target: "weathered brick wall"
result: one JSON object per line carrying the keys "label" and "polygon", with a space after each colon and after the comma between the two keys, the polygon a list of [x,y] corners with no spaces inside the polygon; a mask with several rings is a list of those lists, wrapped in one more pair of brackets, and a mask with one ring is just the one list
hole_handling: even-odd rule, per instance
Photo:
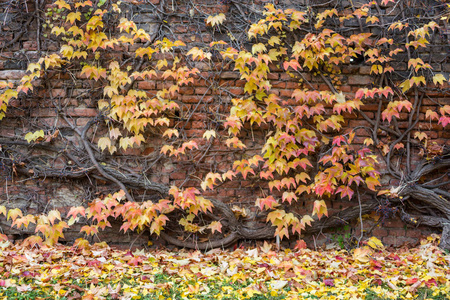
{"label": "weathered brick wall", "polygon": [[[66,122],[60,118],[50,98],[65,107],[65,112],[76,126],[83,126],[92,118],[97,116],[97,102],[99,95],[94,92],[98,82],[79,79],[74,87],[71,83],[71,76],[66,74],[52,78],[50,95],[48,85],[39,87],[32,97],[15,100],[9,104],[6,118],[0,122],[0,137],[23,141],[24,134],[42,127],[48,131],[58,127],[62,136],[69,142],[76,139]],[[63,171],[48,178],[28,178],[18,172],[8,173],[0,168],[0,200],[11,207],[19,207],[32,212],[42,211],[51,207],[63,210],[69,206],[84,203],[102,194],[116,190],[115,186],[93,177],[67,178]],[[211,124],[209,116],[225,112],[229,109],[231,98],[244,95],[244,82],[230,64],[222,64],[218,61],[214,64],[198,63],[194,64],[201,72],[192,85],[181,88],[175,97],[185,114],[177,121],[184,126],[187,138],[196,138],[199,144],[206,144],[201,135]],[[228,149],[222,139],[216,139],[206,154],[197,153],[174,160],[160,158],[157,150],[163,143],[161,135],[149,135],[145,143],[139,148],[119,150],[113,159],[119,163],[126,163],[137,172],[144,172],[144,167],[138,158],[159,159],[146,174],[151,181],[186,187],[199,185],[198,178],[211,171],[226,171],[234,160],[243,156],[242,151]],[[214,31],[200,22],[192,22],[190,18],[204,19],[204,15],[223,12],[229,16],[239,13],[236,6],[208,1],[194,1],[201,9],[192,13],[191,2],[177,1],[173,4],[168,2],[168,20],[156,18],[155,8],[160,6],[160,0],[154,0],[127,6],[124,13],[152,35],[164,30],[171,38],[181,40],[190,46],[200,46],[220,38],[227,38],[227,34]],[[28,61],[38,59],[36,36],[37,22],[33,21],[26,32],[14,44],[3,48],[0,57],[0,80],[19,80],[24,74]],[[406,227],[402,221],[396,217],[377,224],[373,217],[364,218],[364,231],[372,229],[372,234],[381,238],[385,244],[398,246],[406,242],[415,243],[422,236],[430,233],[431,229]],[[233,205],[251,205],[259,195],[271,193],[266,185],[256,180],[236,180],[204,193],[204,197],[212,197]],[[435,122],[425,121],[425,111],[429,109],[436,110],[438,104],[450,104],[450,96],[430,90],[428,95],[434,99],[424,98],[420,119],[419,128],[438,143],[449,145],[450,133]],[[341,82],[340,89],[345,93],[355,93],[359,88],[371,86],[373,82],[369,66],[363,63],[358,65],[347,64],[335,79]],[[289,98],[294,90],[303,86],[297,80],[279,70],[270,75],[273,93],[283,98]],[[136,246],[146,244],[147,235],[123,235],[118,233],[118,226],[99,235],[109,242],[128,245],[134,241]],[[260,153],[267,128],[247,127],[245,141],[249,150],[245,155]],[[434,69],[448,75],[450,71],[450,62],[448,58],[448,44],[434,50],[431,64]],[[7,17],[5,10],[0,13],[1,28],[0,43],[4,46],[15,37],[14,27],[21,26]],[[315,236],[316,245],[332,242],[349,231],[359,237],[360,225],[356,222],[347,229],[341,228],[326,234]],[[168,84],[163,81],[141,81],[135,82],[135,87],[153,95]],[[330,214],[358,203],[353,201],[335,199],[327,202]],[[355,114],[347,114],[345,124],[349,128],[368,125],[367,121]],[[41,36],[40,49],[42,53],[57,51],[57,42]],[[47,160],[51,167],[59,169],[72,163],[59,155],[52,160]],[[329,90],[328,86],[317,77],[304,73],[305,78],[320,90]],[[94,142],[108,131],[102,124],[98,123],[89,134]],[[312,208],[311,199],[302,199],[296,208],[299,213],[310,213]],[[374,119],[378,108],[377,104],[365,104],[364,110],[369,119]],[[401,129],[407,128],[407,115],[402,114],[397,126]],[[242,28],[228,24],[235,36],[243,35]],[[354,143],[361,144],[368,135],[361,130]],[[46,154],[46,148],[38,145],[34,149],[33,155]],[[252,1],[249,7],[258,9],[267,1]],[[358,22],[349,21],[345,26],[358,32]],[[26,158],[27,152],[21,157],[15,157],[18,169],[22,168],[21,162]],[[122,50],[130,53],[143,45],[136,44]],[[399,63],[395,68],[400,71],[407,71],[406,63]],[[76,230],[65,235],[69,243],[76,235]],[[387,186],[396,184],[385,176],[383,184]],[[28,4],[29,13],[33,11],[34,2]],[[13,230],[14,237],[20,239],[19,231]],[[380,159],[380,171],[386,167]],[[256,18],[255,14],[248,13],[249,18]],[[3,218],[2,227],[6,231],[5,223]],[[64,143],[58,143],[58,147],[64,147]],[[6,150],[4,157],[10,159]],[[158,26],[163,21],[164,28]]]}

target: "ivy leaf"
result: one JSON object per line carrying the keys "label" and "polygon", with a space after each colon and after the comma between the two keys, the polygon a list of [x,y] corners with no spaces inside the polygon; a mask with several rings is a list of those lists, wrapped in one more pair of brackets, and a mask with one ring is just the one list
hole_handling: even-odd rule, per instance
{"label": "ivy leaf", "polygon": [[56,219],[59,220],[61,220],[61,216],[59,211],[57,210],[51,210],[48,214],[48,220],[50,221],[51,225],[54,225]]}
{"label": "ivy leaf", "polygon": [[411,80],[405,80],[404,82],[399,85],[399,86],[402,90],[403,94],[404,93],[410,89],[411,88],[410,81]]}
{"label": "ivy leaf", "polygon": [[98,143],[97,143],[99,148],[103,151],[107,148],[110,148],[111,146],[111,142],[110,138],[106,137],[103,137],[99,139]]}
{"label": "ivy leaf", "polygon": [[55,1],[54,4],[58,6],[59,10],[60,9],[64,8],[69,10],[71,9],[70,5],[66,3],[66,2],[62,0],[57,0],[59,1]]}
{"label": "ivy leaf", "polygon": [[163,137],[165,136],[169,136],[167,137],[172,138],[172,136],[174,136],[178,137],[179,135],[179,133],[177,129],[168,129],[163,133]]}
{"label": "ivy leaf", "polygon": [[214,221],[210,223],[208,227],[211,231],[213,234],[216,230],[217,231],[221,233],[222,233],[222,225],[221,223],[217,221]]}
{"label": "ivy leaf", "polygon": [[79,207],[71,207],[68,213],[67,212],[67,217],[70,217],[77,218],[78,214],[79,214],[84,217],[85,217],[85,208],[81,206],[77,206]]}
{"label": "ivy leaf", "polygon": [[24,137],[27,142],[30,143],[33,141],[38,141],[43,139],[45,135],[43,130],[39,130],[35,132],[30,132],[25,135]]}
{"label": "ivy leaf", "polygon": [[212,190],[216,180],[217,180],[221,182],[222,180],[222,176],[218,173],[210,173],[212,172],[208,173],[203,181],[202,180],[201,187],[205,192],[208,186]]}
{"label": "ivy leaf", "polygon": [[3,214],[6,218],[7,214],[7,210],[6,207],[2,205],[1,207],[0,205],[0,215]]}
{"label": "ivy leaf", "polygon": [[272,196],[268,196],[264,198],[260,198],[256,199],[256,201],[255,205],[257,206],[262,210],[269,209],[273,209],[278,206],[280,205],[276,199]]}
{"label": "ivy leaf", "polygon": [[428,136],[427,135],[425,132],[417,132],[419,131],[415,132],[414,137],[415,138],[419,139],[421,142],[423,139],[427,139]]}
{"label": "ivy leaf", "polygon": [[226,16],[222,13],[212,16],[207,16],[209,17],[205,20],[207,25],[213,27],[221,24],[226,20]]}
{"label": "ivy leaf", "polygon": [[208,140],[212,137],[216,137],[216,132],[213,130],[208,130],[204,132],[203,137],[204,138]]}
{"label": "ivy leaf", "polygon": [[312,215],[318,214],[317,215],[319,219],[320,220],[323,215],[329,216],[328,215],[327,207],[324,200],[315,200],[313,207],[313,211]]}
{"label": "ivy leaf", "polygon": [[72,24],[76,21],[74,20],[76,20],[80,21],[81,19],[81,12],[77,11],[79,12],[72,12],[67,15],[66,20]]}
{"label": "ivy leaf", "polygon": [[299,250],[306,249],[307,247],[307,245],[305,241],[303,240],[297,240],[296,245],[295,243],[294,249],[298,251]]}
{"label": "ivy leaf", "polygon": [[365,146],[369,146],[374,144],[374,141],[370,138],[366,138],[363,143],[364,143]]}
{"label": "ivy leaf", "polygon": [[12,219],[14,221],[19,217],[23,217],[22,211],[18,208],[13,208],[15,209],[10,209],[8,212],[7,216],[7,220]]}
{"label": "ivy leaf", "polygon": [[436,74],[433,78],[433,83],[436,85],[443,85],[446,80],[446,79],[443,74]]}
{"label": "ivy leaf", "polygon": [[[88,235],[93,235],[98,233],[98,226],[92,225],[84,225],[80,230],[80,232],[84,232]],[[123,231],[126,232],[126,230]]]}
{"label": "ivy leaf", "polygon": [[341,193],[341,197],[343,198],[347,196],[349,199],[350,200],[351,200],[354,193],[354,191],[348,186],[341,185],[336,191],[336,193]]}

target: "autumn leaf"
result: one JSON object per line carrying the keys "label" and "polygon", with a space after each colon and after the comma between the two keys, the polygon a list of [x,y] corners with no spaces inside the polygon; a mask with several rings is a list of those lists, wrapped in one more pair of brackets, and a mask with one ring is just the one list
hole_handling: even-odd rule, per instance
{"label": "autumn leaf", "polygon": [[419,140],[421,141],[425,139],[427,139],[428,136],[427,135],[425,132],[421,132],[417,131],[416,133],[415,131],[414,138],[420,139]]}
{"label": "autumn leaf", "polygon": [[298,240],[296,243],[295,247],[294,248],[295,250],[299,250],[306,249],[307,247],[307,246],[304,240]]}
{"label": "autumn leaf", "polygon": [[328,215],[328,213],[326,205],[324,200],[316,200],[314,201],[313,212],[312,214],[313,216],[317,214],[319,221],[323,215],[329,216]]}
{"label": "autumn leaf", "polygon": [[267,196],[269,197],[262,198],[258,198],[256,201],[255,205],[259,207],[262,210],[268,209],[272,209],[280,205],[279,204],[276,200],[275,200],[273,196]]}
{"label": "autumn leaf", "polygon": [[212,137],[216,137],[216,132],[213,130],[208,130],[204,132],[203,137],[204,138],[208,140]]}
{"label": "autumn leaf", "polygon": [[66,20],[71,24],[73,24],[75,21],[76,20],[80,21],[81,19],[81,12],[79,11],[77,12],[71,12],[67,15]]}
{"label": "autumn leaf", "polygon": [[370,256],[371,252],[370,249],[366,248],[356,248],[353,253],[353,258],[359,262],[364,263],[366,263],[370,261]]}
{"label": "autumn leaf", "polygon": [[85,212],[85,208],[81,206],[77,206],[79,207],[71,207],[68,213],[67,212],[67,217],[70,217],[77,218],[78,215],[80,215],[84,217],[86,216]]}
{"label": "autumn leaf", "polygon": [[216,230],[217,231],[221,233],[222,233],[222,225],[221,223],[217,221],[213,221],[208,227],[211,231],[213,234]]}
{"label": "autumn leaf", "polygon": [[[80,232],[84,232],[88,235],[93,235],[98,233],[98,226],[93,225],[89,226],[90,225],[87,225],[83,226],[80,230]],[[127,231],[125,230],[124,230],[125,232]]]}
{"label": "autumn leaf", "polygon": [[376,250],[380,250],[381,252],[385,248],[381,241],[377,238],[375,237],[371,237],[367,242],[368,245],[372,248]]}
{"label": "autumn leaf", "polygon": [[98,141],[97,143],[99,148],[103,151],[107,148],[109,149],[111,146],[111,142],[110,138],[106,137],[101,137]]}
{"label": "autumn leaf", "polygon": [[23,217],[22,211],[18,208],[13,208],[15,209],[10,209],[7,214],[7,220],[11,219],[11,220],[15,221],[18,217]]}
{"label": "autumn leaf", "polygon": [[446,80],[446,79],[443,74],[435,74],[437,75],[433,76],[433,83],[436,85],[443,85]]}
{"label": "autumn leaf", "polygon": [[39,131],[32,132],[28,132],[24,137],[27,142],[30,143],[33,141],[38,141],[43,139],[45,135],[43,130],[37,130]]}
{"label": "autumn leaf", "polygon": [[212,16],[208,16],[205,21],[206,21],[206,24],[212,27],[222,24],[226,19],[226,16],[222,13]]}
{"label": "autumn leaf", "polygon": [[178,137],[179,135],[179,134],[178,130],[174,129],[167,129],[163,134],[163,136],[168,136],[166,137],[172,138],[172,136],[174,136]]}
{"label": "autumn leaf", "polygon": [[70,10],[71,8],[69,4],[68,4],[63,0],[57,0],[59,1],[55,1],[54,4],[55,5],[57,5],[59,9],[65,8],[66,9]]}
{"label": "autumn leaf", "polygon": [[0,215],[3,214],[6,218],[7,214],[7,210],[6,207],[2,205],[1,207],[0,205]]}

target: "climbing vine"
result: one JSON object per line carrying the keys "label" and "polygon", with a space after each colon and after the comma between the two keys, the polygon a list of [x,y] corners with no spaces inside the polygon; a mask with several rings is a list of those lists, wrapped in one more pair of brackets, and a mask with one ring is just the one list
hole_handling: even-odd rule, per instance
{"label": "climbing vine", "polygon": [[[225,5],[234,7],[246,25],[246,42],[237,39],[227,24],[227,14],[215,13],[196,16],[201,11],[192,3],[187,15],[198,19],[215,39],[195,45],[162,34],[171,15],[164,2],[152,6],[160,17],[159,27],[151,34],[126,17],[126,7],[115,1],[69,1],[57,0],[49,5],[39,33],[58,42],[58,51],[50,51],[28,65],[27,73],[19,82],[1,81],[0,120],[9,113],[11,102],[35,97],[43,92],[55,111],[55,126],[31,129],[18,139],[0,140],[0,144],[18,156],[22,148],[56,153],[65,164],[61,169],[39,165],[36,160],[8,161],[12,174],[36,177],[57,177],[63,170],[65,178],[88,178],[112,183],[117,192],[95,197],[85,206],[72,207],[64,217],[57,208],[40,214],[24,214],[21,209],[1,207],[0,212],[18,228],[33,227],[37,237],[30,231],[29,243],[57,243],[66,228],[82,223],[80,231],[89,237],[110,226],[113,218],[120,219],[122,230],[149,231],[176,245],[202,249],[230,245],[240,239],[289,238],[307,232],[315,232],[376,210],[378,202],[393,204],[405,222],[444,228],[444,235],[449,233],[450,207],[448,203],[448,174],[435,173],[450,166],[447,141],[437,144],[421,124],[425,120],[437,128],[446,128],[450,122],[450,105],[432,100],[433,91],[448,96],[448,73],[434,71],[429,44],[449,45],[439,34],[449,21],[449,7],[443,2],[434,4],[438,14],[413,17],[402,1],[383,0],[346,8],[314,6],[284,8],[269,4],[257,11],[237,1]],[[171,160],[184,164],[198,165],[220,151],[231,153],[234,158],[195,172],[196,183],[173,185],[155,181],[152,177],[155,164]],[[237,181],[255,182],[260,188],[247,207],[232,206],[208,194]],[[89,89],[85,97],[96,104],[96,114],[81,125],[70,102],[83,84]],[[348,90],[344,70],[356,61],[368,67],[369,82]],[[123,164],[131,161],[114,158],[133,149],[151,149],[151,160],[140,153],[137,171]],[[334,199],[356,200],[358,205],[333,215],[328,215],[327,202]],[[183,101],[183,92],[202,81],[205,94],[194,96],[193,105]],[[226,75],[240,82],[242,89],[238,93],[221,81]],[[282,75],[294,87],[283,91],[276,87]],[[310,213],[302,213],[295,207],[306,200],[311,202]],[[348,22],[356,22],[360,32],[340,30]],[[188,131],[196,119],[202,120],[199,132]],[[361,117],[365,125],[351,126],[349,120]],[[382,184],[382,176],[390,176],[396,184]],[[259,17],[253,21],[244,13],[245,8]],[[145,83],[154,83],[153,92],[141,88]],[[376,110],[369,117],[366,107],[375,104]],[[422,203],[436,210],[430,216]],[[448,237],[443,237],[441,246],[448,247]],[[432,108],[425,109],[424,101],[433,102]],[[252,147],[259,138],[261,148]]]}

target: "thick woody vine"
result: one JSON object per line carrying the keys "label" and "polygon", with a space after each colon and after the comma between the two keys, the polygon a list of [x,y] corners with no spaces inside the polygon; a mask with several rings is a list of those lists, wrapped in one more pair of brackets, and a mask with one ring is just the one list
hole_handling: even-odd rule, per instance
{"label": "thick woody vine", "polygon": [[[28,74],[19,82],[2,82],[1,118],[11,109],[7,105],[14,100],[30,99],[42,92],[56,113],[54,124],[41,129],[32,130],[20,137],[0,140],[5,156],[3,160],[12,174],[36,178],[43,177],[108,181],[117,192],[94,199],[86,206],[74,207],[64,216],[57,210],[43,211],[40,215],[26,214],[19,209],[1,207],[1,211],[14,227],[27,229],[31,236],[25,241],[30,244],[55,243],[62,237],[64,228],[82,223],[81,231],[89,236],[108,226],[114,217],[122,222],[121,230],[149,231],[178,246],[203,249],[230,245],[241,239],[286,238],[339,225],[375,210],[380,214],[399,213],[405,223],[443,228],[442,247],[448,248],[450,229],[449,179],[446,171],[450,164],[448,145],[435,143],[417,124],[424,118],[436,127],[447,128],[450,121],[450,105],[435,102],[436,111],[422,110],[424,100],[434,102],[433,91],[448,95],[448,74],[433,71],[431,45],[449,46],[442,33],[449,19],[449,9],[443,1],[434,3],[432,16],[427,8],[432,4],[423,0],[420,16],[401,1],[386,0],[343,8],[337,0],[335,8],[327,9],[319,5],[294,8],[276,7],[270,4],[259,10],[235,0],[226,4],[236,15],[235,27],[245,26],[246,40],[236,38],[224,13],[204,15],[200,6],[187,1],[185,15],[176,14],[173,6],[162,2],[154,8],[158,26],[151,35],[128,19],[120,17],[124,10],[117,2],[66,1],[60,0],[53,3],[39,22],[42,35],[54,36],[60,44],[59,51],[43,56],[28,66]],[[261,185],[257,199],[246,208],[229,205],[205,194],[242,178]],[[171,17],[187,18],[210,29],[213,40],[207,44],[189,45],[173,37],[167,21]],[[176,187],[153,180],[154,166],[165,159],[192,165],[192,178],[199,178],[196,185],[185,181]],[[353,60],[370,66],[373,83],[352,92],[344,91],[341,72]],[[86,95],[81,96],[97,103],[98,113],[82,125],[74,118],[70,102],[79,85],[85,85]],[[300,84],[289,97],[275,93],[271,74],[285,73]],[[180,91],[200,79],[208,90],[192,106],[179,101]],[[233,69],[244,82],[244,95],[236,95],[218,80],[227,68]],[[354,199],[359,205],[329,217],[325,201],[337,198]],[[188,123],[199,113],[204,115],[205,129],[195,137],[186,135]],[[140,157],[116,157],[116,153],[151,144],[158,150]],[[232,162],[219,164],[213,160],[223,144],[235,158]],[[310,198],[313,203],[311,215],[300,214],[296,209],[296,203]],[[350,128],[346,125],[346,118],[360,114],[369,125]],[[139,82],[153,82],[159,87],[154,95],[139,88]],[[348,33],[340,26],[352,20],[358,23],[359,32]],[[264,139],[262,148],[250,149],[256,131]],[[57,157],[66,163],[59,170],[46,163]],[[373,118],[367,116],[363,107],[374,104],[378,107]],[[381,176],[393,178],[390,186],[380,186]],[[400,61],[407,64],[407,71],[395,70]],[[220,96],[213,99],[208,95],[213,91]],[[44,154],[23,158],[36,151]],[[421,158],[420,163],[413,163],[416,156]],[[214,38],[227,35],[226,41]]]}

